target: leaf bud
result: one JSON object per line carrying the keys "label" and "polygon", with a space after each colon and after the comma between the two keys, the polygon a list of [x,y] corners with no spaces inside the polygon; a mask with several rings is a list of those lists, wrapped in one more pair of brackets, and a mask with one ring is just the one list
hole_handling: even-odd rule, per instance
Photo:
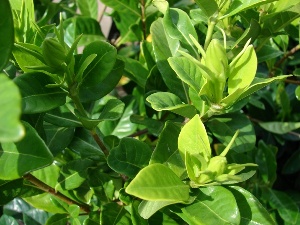
{"label": "leaf bud", "polygon": [[62,65],[65,61],[67,53],[67,52],[64,46],[63,46],[54,38],[49,38],[45,39],[42,45],[42,53],[45,61],[47,65],[53,68],[58,69],[62,69]]}

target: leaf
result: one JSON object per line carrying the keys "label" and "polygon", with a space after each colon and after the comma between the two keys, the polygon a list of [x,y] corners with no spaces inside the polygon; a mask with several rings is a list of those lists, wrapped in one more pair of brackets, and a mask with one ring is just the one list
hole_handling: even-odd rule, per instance
{"label": "leaf", "polygon": [[150,159],[152,152],[150,147],[146,144],[138,140],[132,138],[128,138],[124,137],[121,140],[119,145],[111,150],[108,159],[108,164],[112,169],[121,174],[125,174],[127,176],[131,178],[135,177],[140,170],[147,165]]}
{"label": "leaf", "polygon": [[101,120],[115,120],[119,119],[122,115],[125,105],[123,102],[117,99],[110,99],[106,104],[100,115],[98,119]]}
{"label": "leaf", "polygon": [[192,118],[197,112],[194,106],[192,105],[186,104],[181,101],[179,97],[174,94],[167,92],[159,92],[152,94],[145,99],[149,102],[150,102],[152,108],[158,111],[167,110],[171,111],[175,113],[185,117]]}
{"label": "leaf", "polygon": [[166,85],[171,92],[179,96],[182,101],[188,102],[187,93],[186,95],[185,87],[182,82],[177,76],[175,72],[172,69],[167,61],[169,57],[175,56],[176,53],[179,47],[179,41],[171,38],[166,34],[162,19],[159,19],[152,23],[150,30],[152,37],[153,48],[156,62],[159,70]]}
{"label": "leaf", "polygon": [[82,127],[82,125],[81,123],[74,114],[69,111],[66,107],[62,106],[63,107],[56,108],[46,113],[45,117],[44,115],[44,120],[49,123],[57,126],[64,127]]}
{"label": "leaf", "polygon": [[60,177],[58,178],[58,182],[55,187],[55,189],[61,188],[65,190],[71,190],[77,188],[86,180],[87,176],[87,169],[93,165],[93,161],[89,159],[80,159],[76,160],[73,160],[62,166],[60,173],[61,173]]}
{"label": "leaf", "polygon": [[0,58],[0,72],[4,69],[7,64],[10,57],[14,41],[14,28],[13,17],[10,5],[9,0],[4,0],[1,5],[0,12],[1,18],[0,29],[0,33],[4,35],[0,35],[0,53],[1,51]]}
{"label": "leaf", "polygon": [[300,151],[298,150],[294,152],[288,159],[285,163],[283,168],[282,171],[283,174],[292,174],[298,172],[300,170],[300,166],[299,162],[300,158]]}
{"label": "leaf", "polygon": [[198,93],[199,93],[202,87],[203,83],[202,74],[200,69],[195,63],[188,59],[183,57],[171,57],[167,60],[172,68],[176,73],[181,80],[186,83]]}
{"label": "leaf", "polygon": [[219,8],[216,2],[214,1],[216,0],[210,1],[212,0],[195,0],[196,3],[199,7],[206,15],[208,18],[214,15],[219,9]]}
{"label": "leaf", "polygon": [[274,1],[276,0],[251,0],[243,1],[239,0],[235,0],[231,3],[230,7],[225,14],[218,19],[221,19],[232,16],[242,11],[244,11],[251,8],[257,7],[261,5],[269,3]]}
{"label": "leaf", "polygon": [[182,159],[178,150],[178,137],[181,129],[181,125],[170,121],[167,121],[160,135],[155,149],[154,150],[149,164],[159,163],[167,165],[178,177],[183,178],[185,175],[185,167],[183,159]]}
{"label": "leaf", "polygon": [[187,206],[181,207],[182,212],[176,214],[179,216],[189,224],[192,225],[200,225],[204,224],[211,225],[216,224],[220,225],[225,224],[240,224],[240,214],[235,198],[232,193],[225,188],[221,186],[210,186],[212,187],[200,188],[200,192],[195,201],[191,204]]}
{"label": "leaf", "polygon": [[78,8],[79,8],[82,15],[90,17],[96,20],[98,19],[98,1],[96,0],[84,1],[86,0],[76,0],[77,4],[78,4]]}
{"label": "leaf", "polygon": [[299,211],[298,207],[294,201],[285,193],[283,192],[270,189],[267,189],[265,193],[264,194],[264,198],[268,200],[270,205],[273,209],[277,209],[280,216],[286,223],[295,224],[299,215]]}
{"label": "leaf", "polygon": [[154,134],[152,135],[158,136],[163,128],[164,124],[162,121],[157,120],[149,118],[142,116],[137,115],[133,115],[130,117],[130,121],[133,123],[134,123],[146,126],[149,133]]}
{"label": "leaf", "polygon": [[5,214],[1,216],[0,221],[0,225],[19,225],[19,223],[11,216],[5,215]]}
{"label": "leaf", "polygon": [[259,63],[273,59],[283,55],[285,53],[269,45],[265,45],[257,52],[258,62]]}
{"label": "leaf", "polygon": [[145,86],[147,77],[149,73],[147,69],[138,61],[124,56],[118,56],[118,58],[122,60],[125,64],[124,72],[127,77],[132,80],[136,83],[141,87],[144,88]]}
{"label": "leaf", "polygon": [[250,86],[244,90],[242,94],[239,96],[238,101],[261,89],[262,88],[275,81],[283,79],[287,77],[289,77],[285,75],[281,75],[283,76],[279,76],[265,79],[261,78],[257,78],[255,77]]}
{"label": "leaf", "polygon": [[[25,174],[34,170],[50,165],[53,161],[53,157],[47,146],[34,129],[27,123],[23,121],[23,125],[25,128],[25,137],[20,141],[15,143],[11,142],[3,143],[1,144],[0,155],[0,179],[5,180],[12,180],[21,177]],[[6,168],[10,168],[9,170]]]}
{"label": "leaf", "polygon": [[52,82],[50,77],[42,73],[32,72],[34,73],[26,73],[15,78],[14,81],[19,88],[22,96],[22,109],[23,113],[28,114],[36,113],[45,112],[65,104],[66,98],[66,93],[59,88],[49,88],[45,86],[52,83]]}
{"label": "leaf", "polygon": [[228,188],[234,196],[236,200],[241,217],[240,225],[274,225],[276,224],[273,220],[269,213],[261,204],[255,197],[254,195],[242,188],[237,186],[231,186]]}
{"label": "leaf", "polygon": [[232,145],[231,149],[239,153],[250,151],[254,148],[256,140],[255,133],[252,124],[248,118],[242,113],[237,112],[221,116],[218,118],[213,118],[209,120],[206,124],[215,137],[224,145],[227,146],[237,130],[241,130],[238,136],[235,140],[233,145]]}
{"label": "leaf", "polygon": [[0,204],[1,206],[6,204],[12,200],[17,197],[22,193],[23,183],[23,179],[18,179],[16,180],[8,181],[0,180]]}
{"label": "leaf", "polygon": [[262,128],[272,133],[281,134],[285,134],[294,130],[300,128],[300,122],[261,122],[259,123],[258,123]]}
{"label": "leaf", "polygon": [[159,210],[166,206],[173,204],[178,203],[178,201],[147,201],[143,200],[140,204],[138,208],[138,211],[141,217],[145,219],[148,219],[155,213]]}
{"label": "leaf", "polygon": [[262,178],[262,179],[266,184],[271,186],[275,181],[277,176],[277,164],[276,157],[277,149],[276,147],[271,145],[267,145],[266,143],[261,140],[258,144],[258,148],[256,152],[255,153],[255,163],[258,164],[259,173]]}
{"label": "leaf", "polygon": [[45,225],[63,225],[67,224],[69,219],[69,215],[67,214],[55,214],[51,216],[47,221]]}
{"label": "leaf", "polygon": [[116,61],[117,52],[115,47],[114,47],[108,43],[103,41],[95,41],[86,46],[80,59],[79,65],[80,64],[82,64],[85,60],[88,57],[92,54],[96,54],[97,56],[96,57],[83,73],[83,80],[82,87],[84,88],[88,88],[94,86],[94,85],[99,83],[105,79],[113,69]]}
{"label": "leaf", "polygon": [[235,102],[240,96],[244,91],[252,82],[255,76],[257,68],[257,59],[256,54],[253,48],[253,46],[249,46],[239,59],[233,63],[232,62],[229,66],[228,83],[228,96],[221,100],[223,101],[221,102],[227,105],[231,105],[235,103]]}
{"label": "leaf", "polygon": [[125,208],[124,206],[121,206],[116,203],[109,203],[105,205],[104,204],[100,217],[100,224],[115,225],[131,225],[131,218],[129,213]]}
{"label": "leaf", "polygon": [[206,162],[208,162],[211,157],[211,150],[210,145],[206,131],[206,130],[198,115],[195,115],[189,122],[185,124],[180,133],[178,139],[178,146],[182,159],[185,159],[185,153],[187,152],[191,154],[199,154],[203,157],[205,158]]}
{"label": "leaf", "polygon": [[127,193],[135,196],[145,200],[154,201],[181,201],[183,202],[189,200],[189,186],[183,183],[177,175],[170,169],[166,166],[162,164],[152,164],[142,169],[126,188]]}
{"label": "leaf", "polygon": [[1,107],[0,114],[0,142],[6,142],[17,141],[21,139],[24,135],[24,129],[22,125],[19,120],[21,113],[21,97],[18,89],[16,85],[4,74],[0,73],[0,103]]}
{"label": "leaf", "polygon": [[89,86],[81,86],[79,91],[80,101],[85,102],[97,100],[103,97],[112,91],[116,86],[121,78],[123,74],[124,64],[122,61],[117,59],[112,69],[106,77],[100,82],[92,84],[89,84]]}

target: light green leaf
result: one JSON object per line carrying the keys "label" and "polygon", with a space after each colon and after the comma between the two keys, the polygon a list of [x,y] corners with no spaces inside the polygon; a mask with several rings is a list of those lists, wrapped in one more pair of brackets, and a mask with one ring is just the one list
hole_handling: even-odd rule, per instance
{"label": "light green leaf", "polygon": [[256,54],[253,48],[253,46],[249,46],[239,59],[233,63],[232,62],[229,66],[228,83],[228,96],[223,99],[222,102],[223,104],[230,105],[234,104],[235,102],[249,85],[251,84],[255,76],[257,68],[257,59]]}
{"label": "light green leaf", "polygon": [[178,146],[182,159],[185,159],[185,152],[189,152],[191,154],[201,154],[205,159],[207,161],[210,159],[211,155],[211,150],[210,145],[206,131],[206,130],[199,116],[195,115],[182,129],[179,135],[178,142]]}
{"label": "light green leaf", "polygon": [[14,30],[13,17],[10,5],[9,0],[4,0],[1,2],[0,15],[1,15],[0,32],[3,35],[0,35],[0,53],[1,51],[0,58],[0,72],[3,70],[6,65],[10,57],[14,41]]}
{"label": "light green leaf", "polygon": [[108,159],[108,164],[112,169],[121,174],[124,174],[129,177],[132,178],[144,167],[148,165],[152,152],[151,148],[146,144],[138,140],[132,138],[128,138],[124,137],[121,140],[119,145],[111,150]]}
{"label": "light green leaf", "polygon": [[148,219],[155,213],[159,210],[166,206],[177,203],[180,203],[177,201],[145,201],[145,200],[141,202],[138,208],[138,211],[141,217],[145,218],[143,219]]}
{"label": "light green leaf", "polygon": [[45,225],[63,225],[67,224],[69,219],[69,215],[67,214],[55,214],[51,216],[47,221]]}
{"label": "light green leaf", "polygon": [[170,91],[180,97],[184,102],[188,102],[188,99],[184,84],[182,82],[175,73],[170,66],[167,60],[170,57],[175,56],[176,53],[179,47],[179,40],[173,39],[166,34],[162,19],[159,19],[152,23],[150,30],[152,37],[153,48],[156,62],[157,62],[157,66],[167,87],[168,87]]}
{"label": "light green leaf", "polygon": [[17,141],[21,139],[24,135],[24,129],[22,125],[19,120],[21,113],[21,97],[18,89],[16,85],[4,74],[0,73],[0,103],[1,107],[0,114],[0,142],[6,142]]}
{"label": "light green leaf", "polygon": [[296,99],[297,98],[300,102],[300,86],[298,86],[295,90]]}
{"label": "light green leaf", "polygon": [[208,18],[214,15],[219,9],[217,3],[216,4],[215,0],[195,0],[196,3],[199,7],[206,15]]}
{"label": "light green leaf", "polygon": [[65,190],[71,190],[77,188],[86,180],[87,176],[87,169],[93,165],[93,161],[89,159],[79,159],[77,160],[73,160],[62,166],[60,173],[61,174],[59,178],[58,177],[58,182],[55,187],[56,190],[60,188],[64,189]]}
{"label": "light green leaf", "polygon": [[202,78],[202,74],[200,69],[195,63],[188,59],[184,57],[171,57],[167,60],[172,68],[176,73],[181,80],[186,83],[198,93],[199,93],[202,87],[203,80]]}
{"label": "light green leaf", "polygon": [[295,224],[299,215],[299,211],[298,207],[294,201],[285,193],[280,191],[278,191],[271,189],[267,189],[265,193],[264,194],[264,198],[266,198],[273,209],[277,209],[279,214],[281,217],[286,223]]}
{"label": "light green leaf", "polygon": [[126,190],[127,193],[135,196],[145,200],[154,201],[181,201],[183,202],[189,200],[189,186],[183,183],[177,175],[170,169],[166,166],[162,164],[151,164],[140,171],[127,187]]}
{"label": "light green leaf", "polygon": [[44,142],[34,129],[27,122],[23,122],[25,129],[25,137],[20,141],[15,143],[9,142],[1,144],[0,155],[0,179],[7,180],[17,179],[27,173],[49,165],[53,162],[53,156]]}
{"label": "light green leaf", "polygon": [[181,125],[173,122],[167,121],[159,137],[156,147],[153,152],[150,162],[150,164],[157,163],[161,163],[167,165],[178,177],[183,178],[185,177],[185,167],[183,159],[182,159],[178,150],[178,137],[181,129]]}
{"label": "light green leaf", "polygon": [[250,86],[244,90],[242,94],[239,96],[238,101],[248,96],[264,87],[271,83],[275,81],[284,79],[288,77],[289,76],[283,75],[279,76],[265,79],[261,78],[257,78],[255,77]]}
{"label": "light green leaf", "polygon": [[231,149],[239,153],[244,152],[251,151],[255,146],[256,138],[253,126],[249,119],[242,113],[236,112],[237,113],[226,114],[226,115],[210,119],[206,124],[215,137],[224,145],[227,146],[237,130],[241,131],[238,136],[235,140],[233,145],[232,145]]}
{"label": "light green leaf", "polygon": [[228,188],[234,196],[236,200],[241,217],[240,225],[274,225],[276,224],[271,217],[269,213],[261,204],[255,197],[254,195],[242,188],[237,186],[232,186]]}
{"label": "light green leaf", "polygon": [[90,17],[96,20],[98,19],[98,1],[96,0],[91,0],[87,1],[83,0],[76,0],[77,3],[79,8],[82,15]]}
{"label": "light green leaf", "polygon": [[240,224],[240,213],[235,198],[232,193],[225,188],[221,186],[210,186],[212,187],[200,188],[200,192],[195,201],[190,205],[181,208],[182,212],[177,214],[190,225],[211,225],[216,224],[220,225],[231,224]]}
{"label": "light green leaf", "polygon": [[20,90],[22,97],[22,107],[23,113],[28,114],[36,113],[45,112],[60,106],[64,104],[66,100],[66,93],[59,88],[47,88],[46,85],[53,83],[50,77],[42,73],[33,72],[35,73],[26,73],[16,77],[14,81],[18,86]]}
{"label": "light green leaf", "polygon": [[278,134],[285,134],[294,130],[300,128],[300,122],[261,122],[259,123],[258,123],[262,128],[270,132]]}
{"label": "light green leaf", "polygon": [[153,94],[152,94],[145,99],[149,102],[150,102],[152,108],[158,111],[167,110],[171,111],[184,117],[191,118],[197,113],[196,108],[192,105],[186,104],[182,102],[180,98],[176,95],[168,92],[158,92]]}
{"label": "light green leaf", "polygon": [[100,115],[98,119],[101,120],[115,120],[119,119],[122,115],[125,105],[121,100],[115,99],[110,99],[106,104]]}
{"label": "light green leaf", "polygon": [[259,6],[260,5],[266,4],[277,0],[250,0],[244,1],[238,0],[234,0],[231,4],[230,8],[227,11],[223,16],[218,19],[221,19],[232,16],[242,11]]}

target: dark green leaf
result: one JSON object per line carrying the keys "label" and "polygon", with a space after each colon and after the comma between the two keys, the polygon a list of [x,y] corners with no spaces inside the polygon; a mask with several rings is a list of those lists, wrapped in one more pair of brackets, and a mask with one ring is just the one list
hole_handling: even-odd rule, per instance
{"label": "dark green leaf", "polygon": [[18,86],[20,90],[22,97],[22,107],[23,113],[28,114],[44,112],[48,111],[64,104],[66,100],[66,93],[59,88],[49,88],[45,86],[52,83],[50,77],[42,73],[34,73],[26,73],[15,78],[14,81]]}
{"label": "dark green leaf", "polygon": [[206,225],[215,224],[240,224],[240,213],[235,198],[232,193],[225,188],[221,186],[212,186],[205,188],[200,188],[200,192],[196,199],[191,205],[185,206],[181,208],[182,213],[176,213],[189,224],[192,225],[197,225],[208,224]]}
{"label": "dark green leaf", "polygon": [[299,164],[300,158],[300,150],[298,150],[294,152],[285,163],[284,168],[283,166],[282,173],[285,174],[292,174],[298,172],[300,169],[300,162]]}
{"label": "dark green leaf", "polygon": [[55,109],[54,109],[46,113],[45,117],[44,115],[44,120],[47,122],[57,126],[64,127],[82,127],[82,125],[81,123],[74,114],[69,111],[66,107],[60,107]]}
{"label": "dark green leaf", "polygon": [[277,49],[276,49],[269,45],[265,45],[257,52],[258,62],[258,63],[266,61],[272,59],[276,58],[284,54],[283,52]]}
{"label": "dark green leaf", "polygon": [[16,179],[31,171],[50,165],[53,161],[53,156],[44,142],[38,135],[34,129],[28,123],[24,122],[25,131],[26,135],[21,141],[14,143],[10,142],[6,143],[2,143],[2,148],[0,151],[0,179],[9,180]]}
{"label": "dark green leaf", "polygon": [[240,187],[234,186],[230,186],[232,187],[228,188],[234,196],[236,200],[241,217],[240,225],[274,225],[276,224],[271,217],[269,213],[261,204],[251,193]]}
{"label": "dark green leaf", "polygon": [[[208,18],[214,15],[219,9],[217,3],[216,4],[215,0],[203,0],[205,1],[201,0],[197,0],[195,1],[196,3],[199,7],[206,15]],[[208,22],[207,20],[206,22]]]}
{"label": "dark green leaf", "polygon": [[249,119],[244,115],[240,113],[233,113],[229,114],[216,118],[210,119],[206,124],[215,137],[220,141],[226,146],[228,145],[231,139],[237,130],[241,130],[239,134],[231,148],[233,150],[239,153],[244,152],[250,151],[254,148],[255,144],[256,138],[253,127]]}
{"label": "dark green leaf", "polygon": [[18,89],[16,85],[4,74],[0,73],[0,103],[1,107],[0,116],[0,142],[19,141],[24,135],[24,129],[22,125],[19,120],[21,113],[21,97]]}
{"label": "dark green leaf", "polygon": [[100,224],[115,225],[132,225],[131,218],[130,214],[129,213],[124,207],[125,206],[121,206],[116,203],[110,203],[105,205],[104,204],[100,217]]}
{"label": "dark green leaf", "polygon": [[8,181],[0,180],[0,205],[3,205],[7,203],[17,197],[22,193],[23,183],[23,179],[16,179],[18,180]]}
{"label": "dark green leaf", "polygon": [[1,51],[0,58],[0,72],[3,70],[6,65],[10,57],[14,41],[14,28],[12,11],[11,10],[9,0],[4,0],[1,2],[0,15],[1,15],[0,32],[3,35],[0,35],[0,53]]}
{"label": "dark green leaf", "polygon": [[148,164],[152,153],[151,148],[146,144],[138,140],[131,138],[126,138],[126,137],[121,139],[119,146],[115,147],[116,148],[111,149],[110,153],[108,157],[108,165],[114,170],[119,173],[124,174],[129,177],[132,178],[144,167]]}
{"label": "dark green leaf", "polygon": [[119,119],[122,115],[125,105],[123,102],[117,99],[110,99],[106,104],[100,115],[99,120],[115,120]]}
{"label": "dark green leaf", "polygon": [[67,223],[69,219],[69,218],[68,214],[54,214],[54,215],[50,217],[47,221],[45,225],[63,225],[67,224]]}

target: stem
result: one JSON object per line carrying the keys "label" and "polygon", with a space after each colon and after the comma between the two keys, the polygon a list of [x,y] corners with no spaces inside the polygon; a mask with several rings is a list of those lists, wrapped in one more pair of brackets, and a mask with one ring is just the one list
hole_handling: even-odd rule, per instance
{"label": "stem", "polygon": [[106,157],[109,155],[109,151],[108,150],[98,135],[96,131],[96,128],[94,128],[94,129],[90,131],[92,136],[100,148],[103,152]]}
{"label": "stem", "polygon": [[206,37],[204,46],[204,50],[207,50],[207,48],[212,38],[214,28],[216,24],[216,21],[214,20],[209,20],[208,23],[208,28]]}
{"label": "stem", "polygon": [[143,38],[145,41],[146,37],[146,24],[145,9],[145,2],[144,0],[140,0],[141,8],[141,18],[142,24]]}
{"label": "stem", "polygon": [[128,136],[129,137],[135,137],[148,133],[148,129],[142,129],[144,130],[140,130]]}
{"label": "stem", "polygon": [[23,178],[27,180],[33,184],[39,189],[44,191],[60,199],[70,205],[74,204],[79,206],[81,210],[87,213],[91,212],[90,211],[90,206],[86,204],[82,203],[79,203],[73,200],[59,192],[58,192],[53,188],[41,181],[29,173],[23,176]]}

